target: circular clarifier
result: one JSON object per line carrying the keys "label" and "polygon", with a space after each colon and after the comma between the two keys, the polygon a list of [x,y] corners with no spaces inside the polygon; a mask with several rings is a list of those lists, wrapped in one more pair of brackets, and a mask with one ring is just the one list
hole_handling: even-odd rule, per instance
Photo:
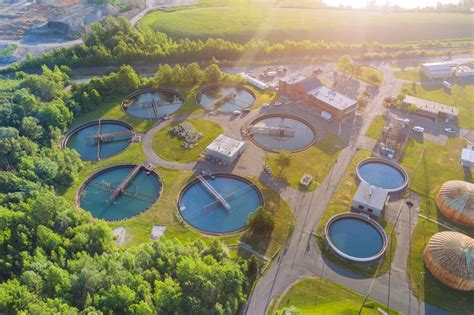
{"label": "circular clarifier", "polygon": [[218,234],[235,232],[244,229],[246,225],[248,215],[253,212],[263,204],[263,198],[261,193],[255,185],[247,179],[233,175],[223,174],[217,174],[210,177],[199,177],[189,183],[183,190],[180,195],[178,205],[178,210],[183,219],[189,224],[202,232],[210,234]]}
{"label": "circular clarifier", "polygon": [[280,114],[273,115],[268,115],[260,117],[253,121],[247,129],[250,139],[256,144],[264,149],[271,151],[280,151],[282,150],[291,152],[300,151],[310,146],[314,143],[316,136],[316,132],[309,122],[295,116]]}
{"label": "circular clarifier", "polygon": [[243,86],[236,84],[224,84],[213,84],[202,89],[197,93],[196,98],[197,103],[206,110],[213,111],[218,111],[226,113],[231,113],[235,111],[239,111],[251,107],[254,103],[256,98],[253,92],[249,89]]}
{"label": "circular clarifier", "polygon": [[127,96],[122,104],[122,108],[129,114],[138,118],[151,119],[157,119],[174,113],[180,109],[184,102],[184,98],[176,91],[170,89],[160,88],[151,88],[149,89],[139,90]]}
{"label": "circular clarifier", "polygon": [[127,148],[134,136],[134,130],[129,124],[115,120],[98,120],[84,124],[70,131],[65,137],[62,146],[74,149],[78,152],[82,160],[99,160],[113,156],[121,152]]}
{"label": "circular clarifier", "polygon": [[[94,217],[110,221],[114,221],[126,219],[134,216],[148,209],[159,198],[162,186],[158,175],[153,171],[148,170],[143,167],[134,165],[117,165],[100,171],[89,178],[79,190],[77,200],[80,207],[85,210],[90,212]],[[127,182],[125,179],[132,178]]]}
{"label": "circular clarifier", "polygon": [[382,227],[376,222],[369,218],[359,214],[353,213],[345,213],[332,217],[328,222],[325,229],[326,239],[331,249],[340,256],[346,259],[357,262],[369,262],[379,259],[384,253],[387,246],[387,237]]}
{"label": "circular clarifier", "polygon": [[397,164],[387,160],[376,158],[370,158],[360,162],[357,167],[357,174],[360,180],[377,187],[391,191],[399,191],[405,188],[407,184],[408,178],[406,171]]}

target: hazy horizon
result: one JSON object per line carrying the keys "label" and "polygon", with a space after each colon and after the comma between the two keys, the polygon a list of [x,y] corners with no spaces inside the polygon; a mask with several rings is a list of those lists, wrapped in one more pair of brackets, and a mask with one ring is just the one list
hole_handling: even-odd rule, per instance
{"label": "hazy horizon", "polygon": [[[430,7],[435,7],[439,1],[442,4],[456,4],[460,2],[459,0],[415,0],[417,1],[409,0],[376,0],[376,5],[383,5],[387,3],[387,2],[391,5],[397,5],[404,8]],[[326,5],[333,6],[338,6],[342,5],[346,6],[350,6],[354,8],[361,8],[366,6],[368,0],[322,0]]]}

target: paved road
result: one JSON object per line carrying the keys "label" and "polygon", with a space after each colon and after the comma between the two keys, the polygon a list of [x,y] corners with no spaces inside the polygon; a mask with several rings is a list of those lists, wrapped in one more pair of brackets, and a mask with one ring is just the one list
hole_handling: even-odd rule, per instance
{"label": "paved road", "polygon": [[388,303],[389,291],[390,286],[390,306],[401,311],[405,314],[430,314],[443,313],[442,311],[417,300],[412,294],[409,287],[409,282],[405,271],[408,251],[407,243],[416,220],[416,209],[408,209],[403,201],[399,201],[399,207],[401,211],[400,219],[396,229],[397,233],[408,235],[398,244],[391,270],[391,277],[387,274],[375,279],[366,279],[337,266],[322,257],[315,237],[312,233],[324,213],[329,202],[359,146],[365,141],[363,136],[374,116],[385,110],[382,105],[383,97],[387,95],[395,95],[399,92],[402,82],[394,78],[391,70],[386,63],[380,67],[384,74],[384,83],[379,92],[368,105],[363,115],[364,119],[362,126],[359,130],[354,130],[356,135],[349,145],[341,153],[337,161],[318,189],[313,192],[307,193],[300,192],[289,189],[283,190],[281,194],[295,212],[296,218],[295,229],[282,254],[269,270],[258,282],[249,300],[246,313],[251,315],[264,314],[273,298],[280,294],[294,282],[304,277],[323,277],[363,294],[370,293],[370,297],[384,303]]}

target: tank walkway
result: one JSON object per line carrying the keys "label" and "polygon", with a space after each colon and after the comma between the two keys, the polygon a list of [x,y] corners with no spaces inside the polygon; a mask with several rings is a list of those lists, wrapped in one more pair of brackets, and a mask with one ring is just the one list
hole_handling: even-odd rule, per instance
{"label": "tank walkway", "polygon": [[133,134],[133,131],[131,130],[128,130],[124,131],[114,132],[89,136],[85,137],[90,140],[95,140],[99,142],[107,142],[122,141],[122,139],[114,139],[114,137],[122,136],[125,135],[129,135]]}
{"label": "tank walkway", "polygon": [[203,185],[210,194],[225,207],[227,211],[230,211],[230,204],[225,200],[223,196],[216,191],[206,180],[203,176],[199,175],[197,177],[198,179]]}
{"label": "tank walkway", "polygon": [[114,200],[125,191],[125,189],[127,186],[131,181],[137,174],[142,167],[142,165],[136,165],[123,181],[120,184],[116,189],[112,191],[111,199]]}
{"label": "tank walkway", "polygon": [[256,134],[260,134],[274,136],[282,138],[291,138],[295,137],[295,132],[294,130],[287,127],[264,126],[261,127],[253,126],[250,129],[250,135]]}
{"label": "tank walkway", "polygon": [[209,109],[215,110],[218,107],[224,103],[234,98],[236,98],[235,97],[234,93],[230,93],[225,95],[224,95],[219,98],[213,102],[209,105]]}

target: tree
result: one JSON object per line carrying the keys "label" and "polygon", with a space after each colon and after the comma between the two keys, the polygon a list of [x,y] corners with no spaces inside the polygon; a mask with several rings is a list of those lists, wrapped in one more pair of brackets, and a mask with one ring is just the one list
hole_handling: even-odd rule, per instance
{"label": "tree", "polygon": [[338,63],[337,66],[339,69],[345,73],[350,72],[352,69],[353,62],[351,57],[348,55],[344,55],[338,59]]}
{"label": "tree", "polygon": [[253,213],[249,214],[247,219],[247,223],[252,230],[256,232],[264,234],[268,234],[272,232],[275,224],[274,216],[271,212],[260,207]]}
{"label": "tree", "polygon": [[29,116],[27,117],[23,117],[22,122],[21,120],[20,132],[25,136],[33,140],[38,140],[42,138],[44,131],[43,127],[39,124],[39,120],[38,119],[34,117]]}
{"label": "tree", "polygon": [[288,167],[291,165],[292,157],[291,153],[290,153],[286,151],[280,151],[277,155],[275,161],[276,165],[280,168],[279,176],[281,176],[283,169]]}
{"label": "tree", "polygon": [[223,74],[218,65],[214,64],[212,64],[205,68],[204,73],[204,80],[208,83],[215,83],[220,82],[223,76]]}

